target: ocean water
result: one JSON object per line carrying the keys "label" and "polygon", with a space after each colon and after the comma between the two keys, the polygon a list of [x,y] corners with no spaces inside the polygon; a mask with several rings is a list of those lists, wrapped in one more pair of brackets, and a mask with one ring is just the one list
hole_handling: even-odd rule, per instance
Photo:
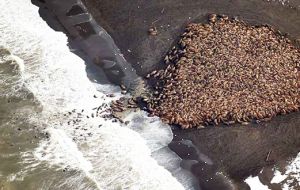
{"label": "ocean water", "polygon": [[[99,84],[94,81],[89,80],[84,61],[69,50],[67,38],[63,33],[53,31],[40,17],[38,13],[38,8],[31,4],[30,0],[1,0],[0,25],[0,150],[0,189],[163,189],[194,189],[195,180],[189,172],[185,171],[179,167],[181,159],[169,150],[167,146],[171,141],[173,136],[171,129],[157,118],[148,118],[145,112],[141,111],[129,113],[126,120],[130,121],[128,126],[98,116],[106,113],[97,113],[97,108],[102,105],[108,107],[110,102],[121,97],[120,89],[116,86]],[[114,93],[115,97],[111,98],[105,95]]]}

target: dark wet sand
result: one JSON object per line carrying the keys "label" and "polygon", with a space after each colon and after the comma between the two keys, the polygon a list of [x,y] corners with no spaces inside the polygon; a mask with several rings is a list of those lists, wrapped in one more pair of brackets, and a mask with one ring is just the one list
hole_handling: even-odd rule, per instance
{"label": "dark wet sand", "polygon": [[[300,38],[300,7],[292,8],[284,7],[280,4],[272,3],[262,0],[196,0],[167,0],[159,1],[133,0],[129,2],[120,0],[82,0],[86,5],[98,23],[107,30],[123,53],[126,59],[130,62],[140,75],[144,75],[150,71],[159,67],[159,63],[167,52],[178,40],[187,23],[194,22],[207,22],[207,14],[214,13],[225,14],[229,16],[237,16],[243,20],[253,24],[269,24],[284,32],[290,33],[293,38]],[[151,26],[157,27],[158,32],[158,36],[149,36],[147,32]]]}
{"label": "dark wet sand", "polygon": [[[199,176],[200,186],[205,188],[208,184],[209,187],[213,187],[213,183],[207,183],[203,180],[210,176],[214,178],[216,170],[226,173],[232,178],[238,182],[240,182],[251,174],[256,175],[261,171],[262,167],[267,166],[271,166],[276,163],[283,161],[292,156],[296,156],[300,149],[300,120],[299,113],[292,113],[285,116],[278,116],[269,122],[266,122],[259,125],[255,124],[247,126],[221,127],[211,128],[200,130],[193,129],[189,130],[174,130],[174,138],[170,148],[176,152],[185,159],[199,160],[199,154],[194,150],[192,148],[190,154],[195,156],[189,156],[184,151],[185,146],[182,143],[182,139],[187,139],[191,140],[200,153],[207,155],[215,164],[211,166],[200,161],[194,165],[192,171],[195,175]],[[293,121],[289,123],[287,120]],[[181,147],[177,145],[181,143]],[[200,170],[203,166],[204,170]],[[206,188],[209,189],[215,189],[213,188]]]}
{"label": "dark wet sand", "polygon": [[[300,3],[296,1],[289,1],[293,7],[283,6],[278,3],[272,3],[262,0],[225,0],[221,2],[217,0],[169,0],[157,1],[135,0],[128,1],[118,0],[84,0],[85,4],[98,23],[111,35],[129,63],[134,67],[139,75],[143,76],[150,71],[163,67],[162,60],[167,51],[175,44],[187,23],[194,22],[206,22],[208,13],[226,14],[230,16],[236,16],[251,24],[269,24],[284,32],[288,32],[292,39],[300,39]],[[223,177],[215,175],[216,171],[223,172],[233,179],[237,189],[250,189],[247,185],[243,183],[244,178],[252,174],[256,174],[265,166],[271,166],[296,155],[300,150],[300,113],[293,113],[283,116],[279,116],[269,122],[247,126],[219,127],[211,127],[201,130],[194,129],[188,130],[181,130],[174,127],[174,139],[169,147],[184,159],[182,167],[189,169],[197,176],[202,189],[234,189]],[[149,36],[147,31],[152,26],[158,27],[158,36]],[[265,159],[270,151],[269,161]],[[212,165],[206,164],[212,161]]]}

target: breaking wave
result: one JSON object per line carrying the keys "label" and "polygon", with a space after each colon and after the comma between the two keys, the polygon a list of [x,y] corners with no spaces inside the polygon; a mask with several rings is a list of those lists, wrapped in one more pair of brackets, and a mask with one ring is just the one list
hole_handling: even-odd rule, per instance
{"label": "breaking wave", "polygon": [[[126,119],[131,122],[128,126],[100,117],[92,116],[97,115],[95,108],[101,105],[108,105],[111,101],[122,97],[119,88],[114,86],[98,84],[89,80],[86,71],[86,66],[83,60],[69,51],[67,37],[62,33],[53,31],[39,16],[37,7],[31,4],[30,0],[1,0],[0,6],[5,8],[0,11],[0,45],[8,49],[10,53],[7,60],[11,60],[16,64],[11,67],[17,68],[17,74],[8,76],[1,75],[0,84],[7,83],[3,79],[12,81],[3,93],[7,95],[15,93],[20,86],[26,89],[31,93],[41,109],[39,113],[31,115],[28,119],[31,123],[40,127],[48,137],[40,141],[38,147],[31,151],[22,152],[23,160],[29,166],[14,176],[9,177],[14,180],[23,180],[22,175],[26,175],[26,171],[32,170],[39,165],[44,165],[69,172],[64,179],[56,179],[57,183],[51,183],[51,188],[61,188],[65,187],[81,189],[193,189],[192,184],[194,180],[188,172],[184,172],[179,166],[181,160],[166,147],[172,140],[172,130],[157,118],[148,118],[144,111],[131,112]],[[43,182],[40,188],[48,188],[47,183]],[[112,97],[105,96],[112,93],[116,96]],[[152,156],[160,159],[158,163]],[[167,166],[168,170],[161,166]]]}

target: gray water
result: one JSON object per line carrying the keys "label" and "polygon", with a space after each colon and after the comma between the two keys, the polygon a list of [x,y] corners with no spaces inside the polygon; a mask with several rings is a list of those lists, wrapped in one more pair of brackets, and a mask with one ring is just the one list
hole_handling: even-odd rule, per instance
{"label": "gray water", "polygon": [[[157,118],[148,118],[144,111],[129,112],[125,119],[131,122],[127,125],[97,116],[96,110],[100,105],[104,105],[108,108],[111,101],[121,97],[121,90],[116,86],[99,84],[87,77],[93,73],[86,73],[86,67],[84,61],[70,51],[67,45],[67,37],[62,33],[53,31],[39,16],[37,7],[31,4],[31,0],[0,0],[0,6],[5,8],[0,12],[0,87],[0,189],[171,189],[193,189],[194,180],[190,173],[179,167],[181,159],[171,152],[167,147],[173,137],[171,129]],[[109,97],[106,95],[113,93],[116,97]]]}
{"label": "gray water", "polygon": [[[37,148],[41,140],[46,140],[49,138],[49,134],[44,131],[46,127],[35,125],[29,118],[37,118],[43,109],[39,102],[35,99],[33,95],[26,87],[22,78],[23,66],[21,60],[14,56],[5,48],[0,48],[0,71],[1,81],[0,79],[1,90],[0,103],[1,101],[0,111],[1,115],[0,122],[0,146],[1,158],[0,167],[0,184],[2,189],[45,189],[54,188],[55,184],[59,184],[59,187],[63,189],[73,189],[79,186],[72,184],[65,184],[65,180],[75,175],[80,175],[80,172],[73,170],[66,172],[66,168],[56,167],[50,167],[43,163],[35,163],[30,154],[33,150]],[[96,188],[92,183],[88,183],[88,179],[83,178],[81,182],[83,185],[85,180],[87,185],[86,185],[81,188]]]}

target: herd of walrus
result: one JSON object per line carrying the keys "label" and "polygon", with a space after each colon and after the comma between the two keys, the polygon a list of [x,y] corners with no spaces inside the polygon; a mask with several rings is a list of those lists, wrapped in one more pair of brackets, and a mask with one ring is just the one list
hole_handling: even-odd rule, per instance
{"label": "herd of walrus", "polygon": [[258,122],[267,120],[279,114],[284,114],[298,110],[300,106],[300,50],[284,35],[270,26],[252,26],[235,18],[230,18],[225,15],[219,15],[211,14],[208,24],[188,24],[177,46],[174,46],[165,58],[165,69],[152,71],[146,78],[152,85],[152,92],[150,97],[145,98],[148,110],[153,115],[159,116],[166,123],[179,125],[183,128],[189,128],[209,125],[241,123]]}

